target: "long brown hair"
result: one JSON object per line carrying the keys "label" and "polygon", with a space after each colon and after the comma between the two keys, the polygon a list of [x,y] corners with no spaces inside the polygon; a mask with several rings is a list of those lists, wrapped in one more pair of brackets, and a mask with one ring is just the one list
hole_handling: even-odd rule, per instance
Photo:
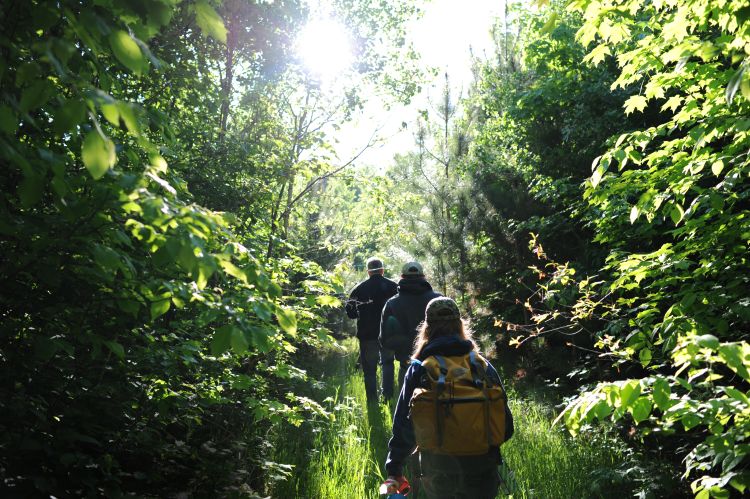
{"label": "long brown hair", "polygon": [[457,319],[436,321],[431,324],[424,320],[418,327],[413,349],[412,358],[418,358],[429,341],[439,337],[455,336],[463,340],[467,340],[471,342],[475,351],[479,351],[478,347],[475,341],[470,327],[468,323],[462,319]]}

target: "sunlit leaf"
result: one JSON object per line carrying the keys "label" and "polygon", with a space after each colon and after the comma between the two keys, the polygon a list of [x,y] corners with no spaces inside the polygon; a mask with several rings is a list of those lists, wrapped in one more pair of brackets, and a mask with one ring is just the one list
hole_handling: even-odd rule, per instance
{"label": "sunlit leaf", "polygon": [[227,35],[227,30],[222,19],[216,11],[204,0],[200,0],[195,4],[196,22],[202,31],[206,34],[211,36],[222,43],[226,43]]}
{"label": "sunlit leaf", "polygon": [[109,37],[109,42],[114,54],[122,64],[135,74],[139,75],[145,72],[147,68],[147,62],[138,44],[128,33],[122,30],[114,30]]}
{"label": "sunlit leaf", "polygon": [[730,79],[726,87],[725,96],[727,104],[731,105],[734,99],[735,95],[740,88],[743,78],[745,70],[745,66],[743,64],[734,74]]}
{"label": "sunlit leaf", "polygon": [[83,142],[81,155],[84,165],[95,180],[99,179],[115,164],[116,160],[115,145],[109,138],[102,136],[96,129],[88,133]]}
{"label": "sunlit leaf", "polygon": [[637,424],[648,419],[651,413],[652,407],[652,403],[650,399],[646,397],[639,397],[632,406],[631,411],[634,420]]}
{"label": "sunlit leaf", "polygon": [[541,34],[547,34],[554,30],[557,24],[558,16],[557,12],[552,12],[549,17],[549,18],[540,31]]}
{"label": "sunlit leaf", "polygon": [[670,398],[671,388],[668,382],[662,378],[657,378],[653,385],[652,391],[653,393],[653,399],[657,407],[662,411],[666,411],[671,405]]}
{"label": "sunlit leaf", "polygon": [[625,113],[630,114],[636,110],[639,111],[643,111],[647,104],[647,100],[645,96],[637,94],[632,96],[625,101],[624,105]]}
{"label": "sunlit leaf", "polygon": [[620,389],[620,393],[621,407],[625,408],[629,408],[635,401],[639,397],[641,390],[640,383],[636,380],[630,380],[623,385]]}
{"label": "sunlit leaf", "polygon": [[278,308],[276,312],[277,319],[281,328],[291,336],[295,336],[297,332],[297,319],[296,314],[293,310],[282,308]]}

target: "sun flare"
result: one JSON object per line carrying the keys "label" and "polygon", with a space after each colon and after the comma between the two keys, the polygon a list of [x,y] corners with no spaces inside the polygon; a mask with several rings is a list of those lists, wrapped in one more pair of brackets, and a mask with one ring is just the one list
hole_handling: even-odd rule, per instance
{"label": "sun flare", "polygon": [[297,39],[297,52],[303,63],[311,72],[326,80],[331,79],[347,68],[351,62],[352,56],[349,34],[342,24],[332,19],[320,19],[312,21],[302,29]]}

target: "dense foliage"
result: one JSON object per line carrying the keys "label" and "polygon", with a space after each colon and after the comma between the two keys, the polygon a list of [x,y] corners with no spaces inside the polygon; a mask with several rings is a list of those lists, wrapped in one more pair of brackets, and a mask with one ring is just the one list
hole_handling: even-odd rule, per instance
{"label": "dense foliage", "polygon": [[[307,11],[299,2],[101,0],[50,2],[6,2],[2,4],[0,126],[3,198],[0,202],[1,297],[0,370],[0,491],[15,496],[173,495],[178,493],[218,495],[262,493],[279,468],[269,460],[267,432],[274,424],[299,424],[309,412],[326,416],[319,404],[291,392],[290,379],[305,379],[298,353],[331,341],[326,324],[327,309],[337,305],[341,281],[296,251],[326,249],[311,237],[310,247],[297,248],[284,242],[296,223],[309,213],[295,214],[295,203],[334,171],[320,119],[334,125],[344,120],[357,99],[330,104],[316,81],[292,63],[290,44]],[[398,36],[413,7],[404,2],[392,12],[376,6],[356,14],[355,33],[379,30],[385,40]],[[387,72],[396,80],[413,54],[405,49],[395,55],[380,47],[363,47],[364,76]],[[406,99],[414,91],[391,84],[390,89]]]}
{"label": "dense foliage", "polygon": [[571,7],[584,12],[585,23],[576,36],[585,44],[598,41],[587,57],[594,62],[612,53],[621,69],[613,87],[637,86],[639,91],[625,102],[625,114],[658,107],[664,113],[656,125],[620,135],[605,154],[595,160],[586,195],[598,241],[610,250],[600,281],[579,284],[587,296],[578,301],[579,317],[599,314],[607,324],[600,333],[600,346],[620,358],[639,361],[646,371],[640,378],[598,385],[568,407],[565,416],[571,428],[595,418],[622,418],[629,412],[635,422],[659,432],[682,435],[693,443],[685,460],[686,477],[694,477],[693,490],[700,497],[727,497],[729,487],[742,492],[750,483],[746,469],[750,428],[748,390],[750,360],[748,291],[748,249],[750,230],[748,207],[747,115],[750,84],[744,70],[750,35],[747,6],[741,2],[574,2]]}

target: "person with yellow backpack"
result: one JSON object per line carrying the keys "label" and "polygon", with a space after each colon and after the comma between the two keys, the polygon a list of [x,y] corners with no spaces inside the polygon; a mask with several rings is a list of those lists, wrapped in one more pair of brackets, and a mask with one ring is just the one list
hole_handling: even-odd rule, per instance
{"label": "person with yellow backpack", "polygon": [[502,461],[499,450],[500,445],[512,437],[514,431],[513,417],[507,403],[507,395],[496,370],[481,356],[468,328],[463,321],[455,301],[446,297],[437,297],[427,304],[424,322],[420,325],[413,352],[413,360],[407,371],[394,414],[392,436],[388,444],[389,450],[385,465],[388,476],[387,482],[404,483],[403,463],[417,450],[421,472],[420,487],[429,499],[495,499],[500,485],[498,468]]}

